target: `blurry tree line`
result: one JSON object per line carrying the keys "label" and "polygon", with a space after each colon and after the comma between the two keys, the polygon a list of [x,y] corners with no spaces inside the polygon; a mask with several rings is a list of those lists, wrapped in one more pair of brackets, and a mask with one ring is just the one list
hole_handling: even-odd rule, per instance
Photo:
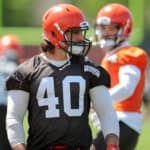
{"label": "blurry tree line", "polygon": [[[114,0],[116,1],[110,0],[101,1],[99,0],[37,0],[2,0],[3,10],[3,25],[6,26],[40,26],[41,24],[41,18],[45,10],[52,5],[58,3],[70,3],[75,5],[82,9],[89,21],[92,22],[94,21],[97,11],[101,8],[100,7],[108,3],[113,2],[118,2],[123,4],[128,5],[128,0]],[[35,19],[38,18],[38,21]]]}

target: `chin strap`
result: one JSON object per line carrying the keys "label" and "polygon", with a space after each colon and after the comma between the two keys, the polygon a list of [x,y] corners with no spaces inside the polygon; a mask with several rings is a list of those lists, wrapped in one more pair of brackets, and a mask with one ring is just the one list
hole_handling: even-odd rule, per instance
{"label": "chin strap", "polygon": [[112,144],[111,144],[107,146],[107,150],[120,150],[119,146]]}

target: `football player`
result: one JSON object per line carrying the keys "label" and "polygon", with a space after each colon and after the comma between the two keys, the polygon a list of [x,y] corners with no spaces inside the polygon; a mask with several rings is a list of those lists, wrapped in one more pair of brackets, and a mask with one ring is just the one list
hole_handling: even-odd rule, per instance
{"label": "football player", "polygon": [[[103,133],[109,150],[113,150],[113,147],[118,147],[119,130],[119,126],[116,114],[111,103],[111,98],[107,89],[110,85],[110,80],[109,75],[102,67],[96,66],[84,58],[86,57],[91,45],[91,41],[86,38],[86,32],[89,27],[88,23],[80,9],[70,4],[59,4],[48,9],[43,16],[43,41],[41,45],[41,53],[33,57],[19,66],[14,73],[10,75],[7,81],[8,99],[7,122],[7,131],[9,140],[13,149],[14,150],[55,150],[59,149],[66,150],[89,150],[92,138],[90,128],[88,122],[89,122],[88,117],[91,99],[102,124]],[[27,143],[25,142],[24,131],[22,123],[25,113],[28,109],[28,113],[29,129]]]}
{"label": "football player", "polygon": [[[121,150],[126,149],[130,150],[134,150],[138,141],[139,136],[141,132],[142,123],[142,119],[141,106],[144,87],[145,77],[145,72],[147,67],[148,61],[148,56],[146,52],[142,49],[138,47],[133,46],[127,41],[130,35],[132,30],[132,26],[133,22],[131,13],[129,9],[125,6],[121,4],[116,3],[112,3],[105,6],[98,12],[96,19],[96,25],[95,27],[97,43],[101,49],[106,50],[106,54],[102,60],[101,65],[109,72],[111,80],[111,87],[109,91],[112,98],[115,110],[116,110],[119,121],[120,129],[120,143],[119,145]],[[106,147],[104,143],[104,139],[102,131],[97,134],[96,140],[94,139],[92,147],[94,147],[98,150],[106,150]]]}
{"label": "football player", "polygon": [[18,48],[18,46],[20,50],[21,48],[20,43],[18,37],[17,37],[14,35],[5,35],[1,37],[0,42],[0,78],[0,149],[5,150],[11,150],[10,144],[9,144],[6,131],[6,126],[5,122],[6,118],[7,104],[7,92],[5,86],[6,79],[11,72],[14,71],[18,64],[18,52],[19,54]]}

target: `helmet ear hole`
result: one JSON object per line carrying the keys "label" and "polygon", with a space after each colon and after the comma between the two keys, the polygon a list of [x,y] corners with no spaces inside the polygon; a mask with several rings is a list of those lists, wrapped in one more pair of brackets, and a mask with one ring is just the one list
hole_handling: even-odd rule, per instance
{"label": "helmet ear hole", "polygon": [[53,37],[57,37],[56,33],[53,31],[51,31],[51,33]]}
{"label": "helmet ear hole", "polygon": [[71,10],[68,8],[65,9],[69,12]]}

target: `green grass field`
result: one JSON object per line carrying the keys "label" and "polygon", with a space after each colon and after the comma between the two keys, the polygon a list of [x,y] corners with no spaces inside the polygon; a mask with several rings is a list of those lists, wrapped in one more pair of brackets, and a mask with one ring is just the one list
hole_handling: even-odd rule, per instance
{"label": "green grass field", "polygon": [[144,120],[143,129],[141,135],[139,139],[138,146],[137,144],[136,150],[150,150],[150,143],[148,139],[149,139],[150,127],[150,120],[146,120],[145,122]]}
{"label": "green grass field", "polygon": [[[150,114],[149,116],[150,112],[150,108],[149,110],[147,110],[145,118],[144,116],[143,127],[141,135],[139,139],[138,145],[137,146],[135,150],[150,150],[150,144],[149,139],[148,141],[150,134],[149,136],[150,132]],[[24,123],[24,127],[26,136],[27,139],[27,132],[28,126],[27,121],[27,117],[25,117]]]}
{"label": "green grass field", "polygon": [[142,130],[141,136],[140,136],[138,144],[136,148],[136,150],[150,150],[150,144],[149,139],[148,141],[150,134],[149,136],[150,132],[150,105],[149,108],[145,109],[143,109],[144,114],[144,118]]}

